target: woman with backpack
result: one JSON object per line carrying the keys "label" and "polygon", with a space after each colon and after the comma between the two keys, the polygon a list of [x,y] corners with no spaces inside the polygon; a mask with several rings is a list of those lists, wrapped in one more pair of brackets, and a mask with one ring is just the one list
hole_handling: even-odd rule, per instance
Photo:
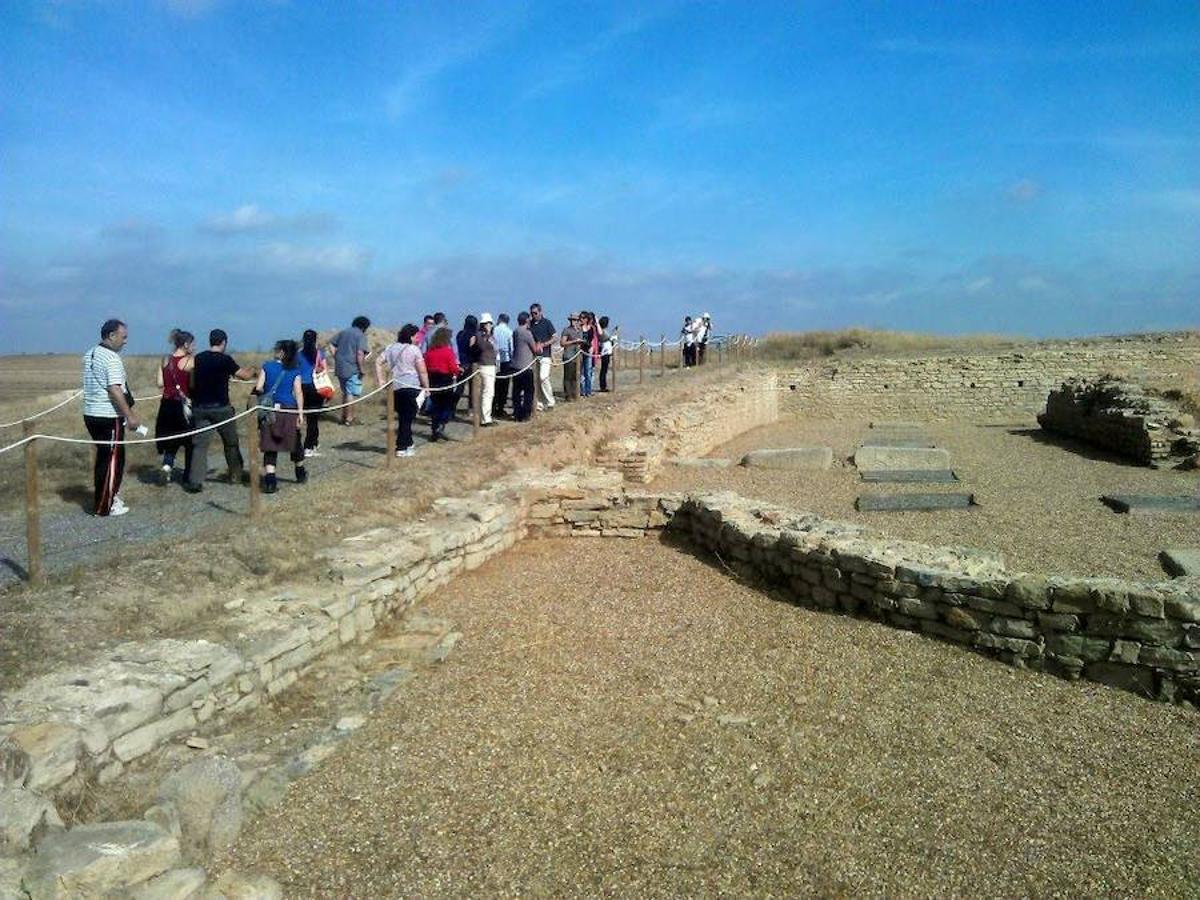
{"label": "woman with backpack", "polygon": [[194,364],[193,348],[194,336],[189,332],[174,328],[167,339],[173,345],[173,352],[162,360],[155,379],[162,393],[155,425],[156,448],[162,455],[159,483],[165,486],[171,482],[177,451],[182,448],[185,455],[185,474],[190,467],[193,445],[191,437],[181,438],[176,436],[192,430],[190,377]]}
{"label": "woman with backpack", "polygon": [[300,429],[305,426],[304,411],[305,407],[299,348],[297,341],[285,339],[277,342],[274,348],[274,359],[265,363],[259,373],[254,392],[259,398],[259,412],[260,444],[263,454],[264,473],[262,477],[261,488],[264,493],[275,493],[277,489],[276,466],[279,452],[287,452],[295,466],[295,480],[299,485],[308,481]]}

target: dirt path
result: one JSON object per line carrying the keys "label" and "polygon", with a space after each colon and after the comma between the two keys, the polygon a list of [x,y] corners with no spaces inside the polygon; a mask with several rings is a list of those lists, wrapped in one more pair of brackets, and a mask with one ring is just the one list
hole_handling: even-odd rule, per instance
{"label": "dirt path", "polygon": [[265,871],[284,883],[288,896],[350,896],[808,894],[1185,895],[1199,886],[1200,718],[1191,710],[1149,703],[1124,693],[1013,670],[950,646],[864,621],[797,609],[728,578],[689,554],[651,540],[572,539],[524,545],[455,582],[428,603],[429,612],[455,620],[465,636],[443,668],[395,696],[321,768],[294,785],[280,805],[248,824],[236,854],[215,864]]}

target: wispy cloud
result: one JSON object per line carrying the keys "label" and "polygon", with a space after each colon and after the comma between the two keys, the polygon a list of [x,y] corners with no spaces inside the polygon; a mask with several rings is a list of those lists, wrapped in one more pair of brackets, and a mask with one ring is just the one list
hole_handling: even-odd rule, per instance
{"label": "wispy cloud", "polygon": [[315,212],[285,215],[271,213],[254,204],[245,204],[226,214],[214,215],[198,225],[200,232],[218,236],[259,235],[294,233],[317,234],[331,231],[337,228],[337,219],[326,213]]}
{"label": "wispy cloud", "polygon": [[1040,197],[1043,192],[1043,187],[1038,181],[1028,178],[1022,178],[1008,187],[1006,193],[1009,199],[1018,204],[1028,204]]}

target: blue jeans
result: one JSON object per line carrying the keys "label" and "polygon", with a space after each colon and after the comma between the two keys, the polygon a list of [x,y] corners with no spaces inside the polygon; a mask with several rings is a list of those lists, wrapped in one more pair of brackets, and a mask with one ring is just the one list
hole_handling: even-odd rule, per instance
{"label": "blue jeans", "polygon": [[591,356],[585,353],[581,357],[581,392],[582,396],[591,396],[593,392],[593,368],[594,364]]}

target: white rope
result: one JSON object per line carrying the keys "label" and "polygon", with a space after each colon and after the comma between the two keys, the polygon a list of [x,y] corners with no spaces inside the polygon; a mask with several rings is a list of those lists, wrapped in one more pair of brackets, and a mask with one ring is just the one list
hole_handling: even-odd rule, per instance
{"label": "white rope", "polygon": [[0,423],[0,428],[6,428],[20,425],[27,421],[31,421],[46,415],[66,405],[82,395],[82,389],[74,393],[59,403],[49,408],[14,421],[6,423]]}

